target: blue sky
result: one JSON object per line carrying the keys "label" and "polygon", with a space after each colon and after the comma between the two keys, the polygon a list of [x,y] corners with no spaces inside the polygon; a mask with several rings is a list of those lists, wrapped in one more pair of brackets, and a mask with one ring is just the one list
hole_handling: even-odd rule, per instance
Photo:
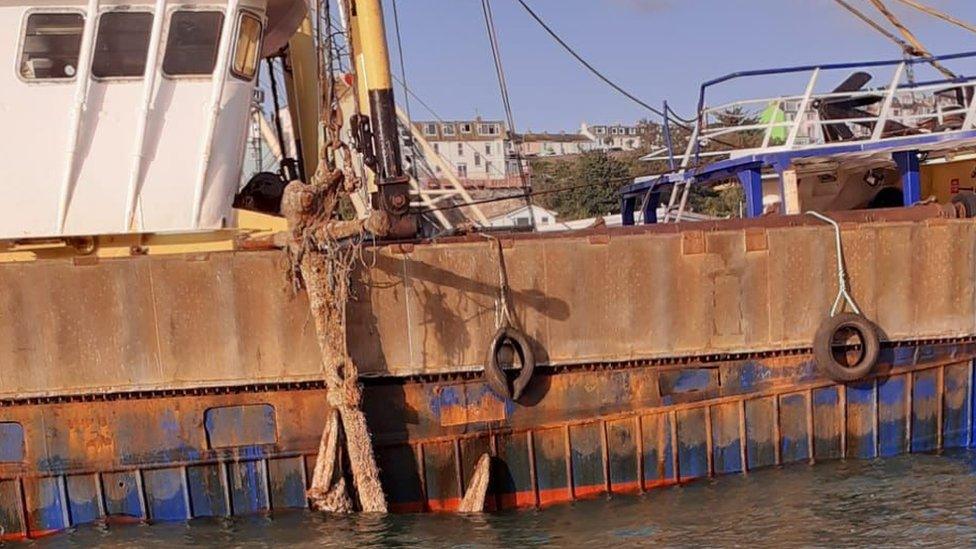
{"label": "blue sky", "polygon": [[[814,63],[899,58],[899,48],[828,0],[526,0],[529,5],[588,60],[628,90],[656,107],[665,98],[683,115],[693,112],[699,82],[737,70]],[[503,114],[479,0],[397,0],[408,85],[443,118],[498,117]],[[648,115],[645,110],[616,93],[587,72],[570,57],[512,0],[492,0],[516,124],[520,130],[574,131],[582,121],[627,123]],[[937,54],[976,50],[976,35],[923,15],[892,0],[886,0],[929,49]],[[976,23],[976,0],[922,0],[968,21]],[[399,74],[391,0],[384,0],[394,72]],[[776,95],[758,84],[740,90],[750,95]],[[414,119],[431,118],[419,104],[410,103]],[[955,65],[963,73],[976,75],[976,63]],[[848,0],[866,11],[871,10],[868,0]],[[397,100],[402,102],[402,88],[396,88]]]}

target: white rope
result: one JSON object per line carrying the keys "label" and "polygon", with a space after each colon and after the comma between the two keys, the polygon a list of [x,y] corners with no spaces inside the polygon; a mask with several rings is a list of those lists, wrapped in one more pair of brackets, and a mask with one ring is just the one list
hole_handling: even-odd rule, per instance
{"label": "white rope", "polygon": [[499,258],[498,264],[499,290],[500,297],[496,301],[496,329],[506,326],[515,326],[507,299],[508,287],[503,265],[504,260],[501,241],[495,236],[483,233],[478,233],[482,236],[491,241],[497,242]]}
{"label": "white rope", "polygon": [[814,211],[805,212],[833,226],[835,234],[835,242],[837,262],[837,271],[839,291],[830,312],[831,317],[835,316],[841,309],[842,300],[846,301],[851,310],[856,314],[861,315],[859,309],[848,291],[846,271],[843,259],[842,251],[841,232],[839,224],[832,219],[824,215]]}

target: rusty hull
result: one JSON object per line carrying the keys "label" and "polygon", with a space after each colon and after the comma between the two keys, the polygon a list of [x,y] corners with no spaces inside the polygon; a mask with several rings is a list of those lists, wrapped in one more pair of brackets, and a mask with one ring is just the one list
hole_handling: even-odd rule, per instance
{"label": "rusty hull", "polygon": [[[482,236],[382,246],[366,251],[349,310],[351,352],[366,377],[365,405],[390,501],[397,510],[450,510],[456,505],[479,454],[490,449],[496,457],[491,492],[494,506],[531,506],[609,492],[630,491],[790,461],[879,455],[965,446],[973,443],[973,359],[976,355],[976,223],[942,218],[940,209],[926,207],[840,216],[853,296],[886,335],[882,369],[871,380],[839,386],[817,375],[808,347],[837,292],[832,229],[814,219],[803,217],[501,237],[514,309],[543,362],[526,398],[518,404],[494,396],[477,374],[494,327],[498,291],[497,248]],[[284,253],[273,249],[180,256],[0,264],[0,412],[0,525],[5,536],[37,535],[88,522],[123,517],[161,521],[306,506],[304,491],[327,409],[313,327],[304,296],[292,292]]]}
{"label": "rusty hull", "polygon": [[[167,257],[138,257],[97,261],[46,261],[0,264],[0,338],[11,343],[0,347],[0,398],[183,388],[317,380],[321,367],[305,296],[291,291],[284,252],[270,250]],[[790,226],[734,223],[687,224],[679,229],[624,230],[552,237],[522,236],[502,241],[515,314],[534,343],[542,364],[561,365],[807,348],[837,293],[832,229],[822,223],[800,217]],[[402,376],[480,371],[487,344],[494,332],[498,292],[497,254],[492,242],[480,238],[443,243],[383,246],[366,252],[364,261],[373,267],[356,272],[355,299],[349,306],[349,347],[364,376]],[[895,342],[975,336],[976,225],[972,221],[932,218],[921,221],[876,221],[844,224],[843,241],[853,294],[861,308]]]}
{"label": "rusty hull", "polygon": [[[689,363],[679,367],[646,365],[621,368],[544,368],[531,385],[525,403],[499,400],[480,379],[435,382],[388,379],[368,381],[364,397],[385,490],[395,511],[449,511],[456,508],[480,455],[488,450],[495,456],[489,493],[491,508],[540,506],[608,493],[634,492],[715,475],[746,471],[772,465],[847,457],[874,457],[968,446],[973,442],[972,380],[976,343],[886,347],[878,375],[857,383],[839,386],[817,375],[810,354]],[[162,521],[256,513],[307,507],[305,496],[327,410],[323,384],[308,382],[216,389],[24,400],[0,406],[0,522],[6,538],[33,537],[90,522],[136,520]],[[10,425],[22,426],[22,446],[15,445]]]}

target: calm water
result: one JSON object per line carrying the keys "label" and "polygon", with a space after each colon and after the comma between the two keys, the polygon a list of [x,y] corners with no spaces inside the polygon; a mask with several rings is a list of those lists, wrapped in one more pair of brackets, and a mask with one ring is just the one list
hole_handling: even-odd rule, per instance
{"label": "calm water", "polygon": [[478,547],[541,545],[609,547],[639,545],[692,546],[763,546],[794,545],[831,547],[876,545],[897,546],[913,545],[955,547],[976,545],[976,452],[964,452],[941,455],[914,455],[883,460],[822,463],[812,467],[804,464],[725,477],[652,492],[642,496],[618,496],[557,507],[535,512],[508,512],[483,516],[423,515],[376,517],[327,517],[304,511],[250,519],[208,520],[146,526],[94,526],[30,543],[50,547],[103,546],[169,547],[194,544],[230,547],[260,547],[289,544],[311,547],[383,546]]}

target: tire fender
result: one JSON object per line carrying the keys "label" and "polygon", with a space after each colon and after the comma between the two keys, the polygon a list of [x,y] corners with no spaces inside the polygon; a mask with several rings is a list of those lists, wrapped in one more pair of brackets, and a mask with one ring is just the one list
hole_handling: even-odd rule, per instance
{"label": "tire fender", "polygon": [[[859,380],[870,374],[876,366],[880,355],[880,339],[877,328],[874,323],[859,314],[849,313],[841,313],[825,320],[818,329],[814,338],[813,349],[818,370],[831,379],[838,382],[846,382]],[[834,336],[844,330],[851,330],[858,334],[862,343],[862,353],[856,364],[849,366],[840,362],[835,358],[832,347]]]}
{"label": "tire fender", "polygon": [[[484,372],[486,380],[493,391],[504,398],[516,401],[520,398],[531,380],[534,373],[535,363],[534,353],[525,335],[519,330],[510,326],[504,326],[497,330],[488,348]],[[511,346],[521,361],[522,367],[514,381],[510,384],[508,375],[500,366],[498,360],[498,353],[505,344]]]}

